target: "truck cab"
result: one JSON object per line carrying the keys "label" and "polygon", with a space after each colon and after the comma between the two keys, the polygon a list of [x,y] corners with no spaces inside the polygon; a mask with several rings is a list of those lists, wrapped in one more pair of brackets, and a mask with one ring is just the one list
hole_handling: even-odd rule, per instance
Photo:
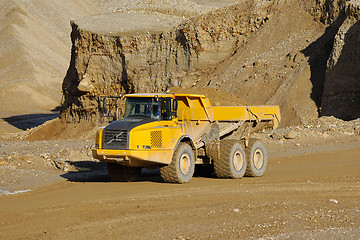
{"label": "truck cab", "polygon": [[107,163],[110,177],[115,180],[124,181],[135,179],[140,167],[146,167],[150,168],[170,164],[174,150],[181,140],[182,129],[178,122],[177,112],[178,102],[174,95],[170,94],[129,94],[124,96],[125,104],[125,110],[123,118],[113,122],[97,131],[95,148],[93,150],[93,157]]}

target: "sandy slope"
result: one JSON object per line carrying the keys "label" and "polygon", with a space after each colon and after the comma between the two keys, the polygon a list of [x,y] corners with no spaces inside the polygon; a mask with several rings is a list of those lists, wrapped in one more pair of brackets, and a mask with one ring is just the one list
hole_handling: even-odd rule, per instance
{"label": "sandy slope", "polygon": [[[72,1],[38,0],[10,0],[12,1],[0,1],[0,116],[7,116],[21,114],[42,112],[53,109],[59,105],[62,96],[61,85],[69,65],[71,45],[70,38],[70,20],[80,19],[86,16],[99,14],[104,12],[141,10],[165,12],[169,15],[182,15],[181,18],[199,14],[237,1],[221,1],[216,4],[211,1],[190,1],[175,1],[171,0],[154,2],[150,1],[104,0],[78,0]],[[176,7],[177,11],[170,11]]]}
{"label": "sandy slope", "polygon": [[69,20],[92,14],[100,13],[103,11],[89,0],[84,1],[78,0],[74,1],[36,0],[26,1],[22,0],[0,1],[0,116],[5,116],[30,113],[37,113],[53,109],[58,106],[61,98],[61,83],[67,69],[69,63],[71,43],[70,40],[70,34],[71,30]]}
{"label": "sandy slope", "polygon": [[223,62],[208,76],[204,76],[199,83],[199,87],[204,85],[215,88],[220,88],[237,96],[250,104],[275,104],[280,105],[282,116],[281,126],[304,124],[318,117],[316,104],[311,96],[312,92],[311,72],[308,59],[303,52],[309,45],[317,40],[324,32],[326,26],[321,23],[314,21],[313,17],[301,7],[294,4],[284,4],[279,12],[275,14],[252,36],[247,41],[244,45],[237,50],[235,54]]}

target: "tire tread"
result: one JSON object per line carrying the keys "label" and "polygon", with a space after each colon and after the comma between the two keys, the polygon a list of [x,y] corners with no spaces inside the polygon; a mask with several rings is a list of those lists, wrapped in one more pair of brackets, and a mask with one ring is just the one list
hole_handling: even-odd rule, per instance
{"label": "tire tread", "polygon": [[172,160],[170,164],[162,167],[160,169],[160,175],[164,182],[173,183],[184,183],[180,177],[178,176],[176,164],[177,164],[177,159],[176,159],[180,150],[184,145],[189,145],[186,143],[180,143],[178,147],[176,149],[173,154]]}
{"label": "tire tread", "polygon": [[[247,165],[246,171],[244,176],[251,177],[256,177],[259,176],[255,174],[252,168],[251,159],[251,155],[252,149],[255,143],[260,140],[256,138],[250,138],[249,140],[248,147],[245,148],[245,154]],[[264,160],[267,161],[267,159]]]}
{"label": "tire tread", "polygon": [[237,140],[231,139],[225,139],[220,141],[220,159],[214,159],[214,169],[215,173],[218,178],[235,178],[231,170],[230,163],[231,165],[230,160],[232,148],[234,144],[238,142]]}

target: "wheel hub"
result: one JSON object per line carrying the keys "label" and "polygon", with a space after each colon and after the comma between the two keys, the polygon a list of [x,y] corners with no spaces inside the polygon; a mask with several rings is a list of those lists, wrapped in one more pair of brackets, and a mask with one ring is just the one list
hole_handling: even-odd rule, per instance
{"label": "wheel hub", "polygon": [[263,165],[264,163],[264,159],[263,152],[261,150],[257,149],[256,149],[254,153],[254,165],[256,169],[260,169]]}
{"label": "wheel hub", "polygon": [[242,169],[243,165],[243,156],[239,150],[238,150],[234,153],[233,160],[233,165],[236,171],[240,171]]}
{"label": "wheel hub", "polygon": [[188,154],[184,154],[181,156],[180,163],[180,169],[181,173],[185,175],[189,173],[190,169],[190,156]]}

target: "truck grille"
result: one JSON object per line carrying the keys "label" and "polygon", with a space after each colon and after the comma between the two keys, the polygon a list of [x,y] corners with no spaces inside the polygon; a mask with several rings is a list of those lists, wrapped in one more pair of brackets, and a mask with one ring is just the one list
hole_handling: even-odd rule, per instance
{"label": "truck grille", "polygon": [[150,134],[151,144],[151,148],[162,148],[162,132],[160,131],[152,131]]}
{"label": "truck grille", "polygon": [[103,144],[104,148],[111,149],[116,149],[123,150],[128,149],[128,131],[126,130],[109,130],[105,129],[104,131],[103,138]]}

